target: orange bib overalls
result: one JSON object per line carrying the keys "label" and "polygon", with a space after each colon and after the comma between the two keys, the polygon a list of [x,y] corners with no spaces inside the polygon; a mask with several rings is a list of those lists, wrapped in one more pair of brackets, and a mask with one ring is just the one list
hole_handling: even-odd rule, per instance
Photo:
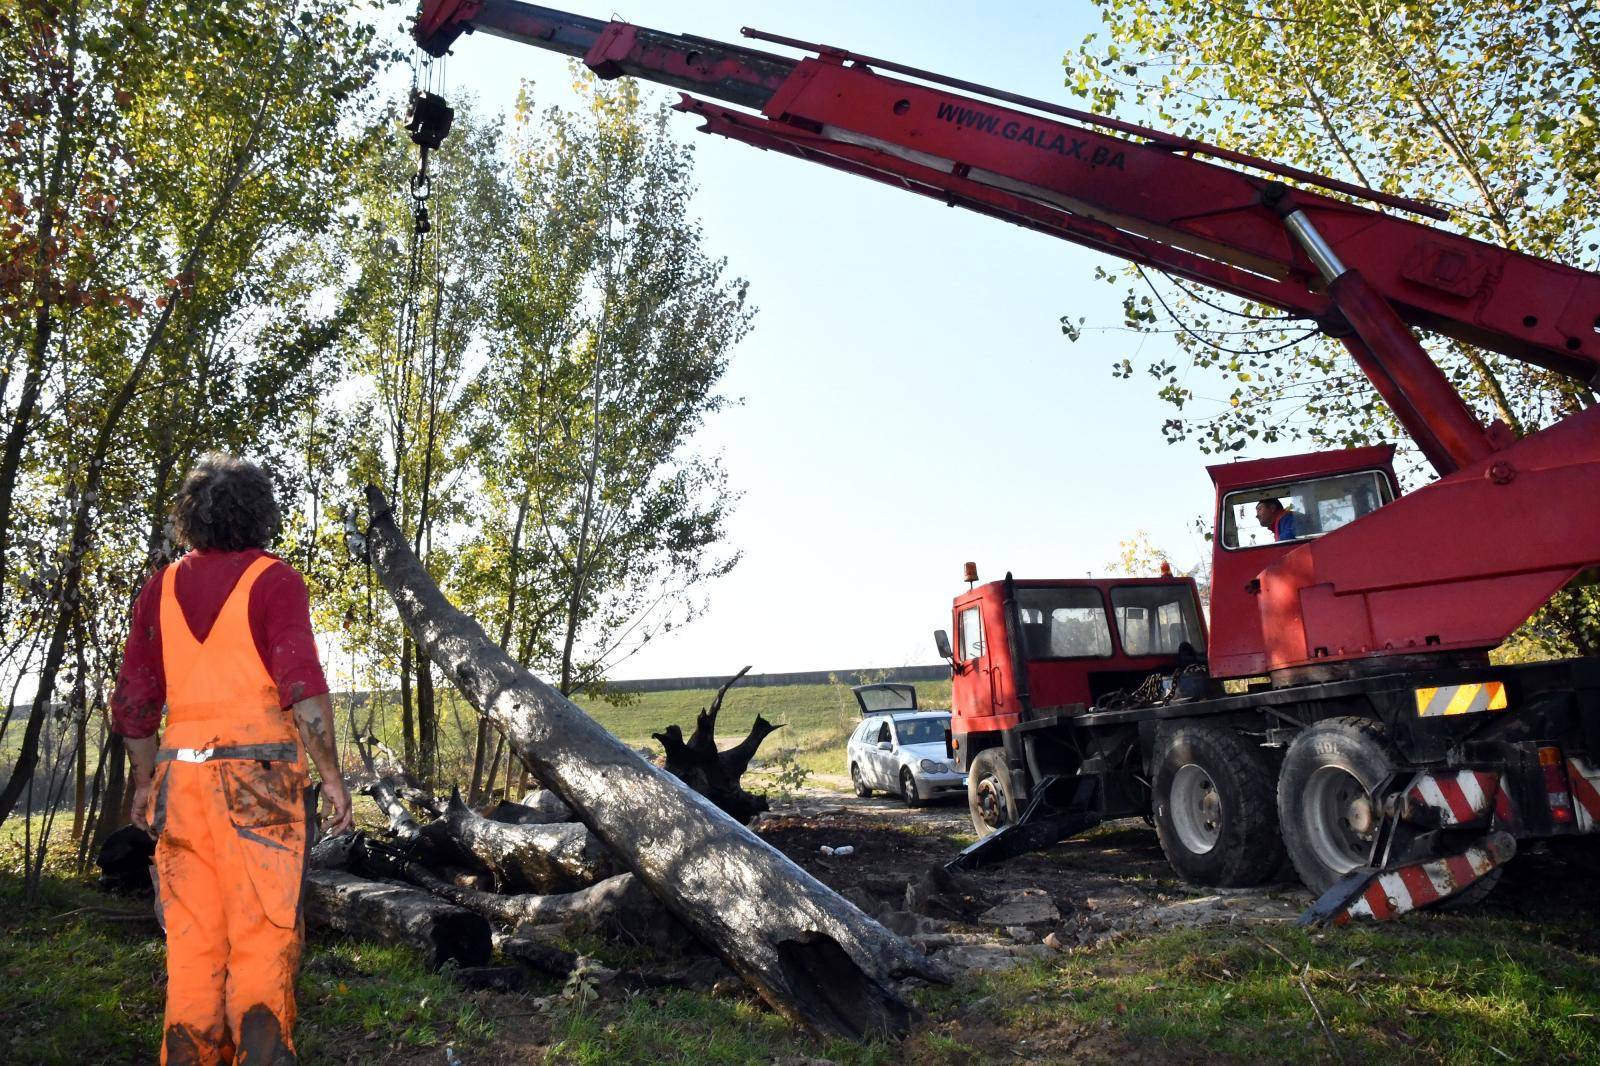
{"label": "orange bib overalls", "polygon": [[251,564],[230,594],[205,641],[196,641],[174,592],[178,563],[165,568],[161,584],[160,631],[169,715],[155,769],[149,823],[158,840],[155,858],[167,932],[168,983],[161,1062],[172,1066],[237,1062],[243,1066],[275,1066],[296,1062],[292,1038],[295,1010],[294,987],[304,937],[300,905],[308,846],[308,780],[298,730],[258,652],[248,620],[249,593],[261,574],[279,561],[264,557]]}

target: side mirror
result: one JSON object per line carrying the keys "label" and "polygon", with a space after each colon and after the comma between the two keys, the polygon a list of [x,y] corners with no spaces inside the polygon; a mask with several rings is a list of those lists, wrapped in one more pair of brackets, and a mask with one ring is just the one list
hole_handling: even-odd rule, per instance
{"label": "side mirror", "polygon": [[938,654],[943,658],[947,660],[953,660],[953,653],[948,634],[946,631],[941,629],[934,632],[934,638]]}
{"label": "side mirror", "polygon": [[893,750],[893,746],[891,742],[887,741],[880,741],[877,745],[878,750],[888,752]]}

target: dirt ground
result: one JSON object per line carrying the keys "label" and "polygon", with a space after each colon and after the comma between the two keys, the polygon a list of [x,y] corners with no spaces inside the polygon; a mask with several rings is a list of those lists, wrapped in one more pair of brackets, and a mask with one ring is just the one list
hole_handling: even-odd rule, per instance
{"label": "dirt ground", "polygon": [[[1311,901],[1311,895],[1295,880],[1244,890],[1201,890],[1177,880],[1165,861],[1154,830],[1138,819],[1114,822],[1043,852],[1022,856],[985,870],[927,879],[972,838],[965,800],[946,800],[915,810],[896,799],[813,790],[759,818],[753,829],[807,870],[896,931],[913,938],[933,956],[959,971],[1003,969],[1024,958],[1097,943],[1123,933],[1240,922],[1263,923],[1293,922]],[[821,848],[853,847],[849,856],[827,855]]]}

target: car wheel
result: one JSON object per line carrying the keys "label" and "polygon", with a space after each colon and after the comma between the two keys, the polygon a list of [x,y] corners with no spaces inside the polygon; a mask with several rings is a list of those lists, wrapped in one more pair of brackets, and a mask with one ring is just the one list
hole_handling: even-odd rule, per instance
{"label": "car wheel", "polygon": [[900,776],[901,794],[908,807],[915,808],[922,806],[923,802],[919,795],[913,773],[910,768],[903,768]]}
{"label": "car wheel", "polygon": [[1374,790],[1397,768],[1398,760],[1380,723],[1360,717],[1337,717],[1319,721],[1297,735],[1287,750],[1279,776],[1277,805],[1284,843],[1297,873],[1308,888],[1321,894],[1349,872],[1368,863],[1380,818]]}
{"label": "car wheel", "polygon": [[866,798],[872,796],[872,789],[865,784],[858,764],[852,763],[850,769],[850,774],[855,794],[859,797]]}
{"label": "car wheel", "polygon": [[1155,824],[1162,848],[1174,870],[1187,881],[1206,886],[1239,887],[1261,884],[1277,869],[1283,855],[1274,796],[1274,776],[1262,755],[1231,729],[1210,725],[1186,725],[1169,732],[1160,743],[1153,789]]}
{"label": "car wheel", "polygon": [[979,838],[986,837],[1004,826],[1017,820],[1018,812],[1011,794],[1009,770],[1003,748],[987,748],[974,757],[968,769],[968,790],[969,812],[974,829]]}

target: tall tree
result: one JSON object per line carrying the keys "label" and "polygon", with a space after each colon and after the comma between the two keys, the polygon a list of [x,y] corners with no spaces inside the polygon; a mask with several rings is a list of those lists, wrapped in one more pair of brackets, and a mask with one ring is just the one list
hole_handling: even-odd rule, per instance
{"label": "tall tree", "polygon": [[94,612],[122,613],[160,539],[153,533],[175,470],[209,427],[210,441],[249,450],[270,435],[274,419],[297,397],[307,357],[325,343],[329,324],[304,310],[324,282],[304,269],[304,243],[330,223],[347,168],[359,151],[364,92],[382,59],[370,27],[347,21],[343,6],[327,0],[250,0],[204,6],[79,1],[8,5],[0,57],[0,117],[33,115],[40,121],[0,121],[9,141],[0,155],[0,195],[14,218],[0,295],[6,350],[0,393],[8,433],[0,464],[0,553],[7,560],[0,591],[35,645],[31,668],[37,685],[10,778],[0,790],[0,820],[10,813],[38,763],[40,734],[58,689],[76,692],[90,658],[69,651],[107,628],[90,622]]}
{"label": "tall tree", "polygon": [[550,671],[565,694],[600,681],[608,667],[694,612],[696,590],[737,563],[737,554],[717,552],[731,495],[720,463],[692,451],[693,434],[727,401],[716,392],[733,346],[748,331],[752,315],[743,280],[727,278],[726,263],[709,255],[690,209],[693,153],[670,134],[666,108],[646,108],[631,81],[603,83],[581,73],[582,108],[572,113],[550,110],[537,120],[526,96],[519,110],[514,150],[515,218],[496,277],[497,337],[489,359],[501,436],[482,475],[506,513],[504,629],[525,662]]}

